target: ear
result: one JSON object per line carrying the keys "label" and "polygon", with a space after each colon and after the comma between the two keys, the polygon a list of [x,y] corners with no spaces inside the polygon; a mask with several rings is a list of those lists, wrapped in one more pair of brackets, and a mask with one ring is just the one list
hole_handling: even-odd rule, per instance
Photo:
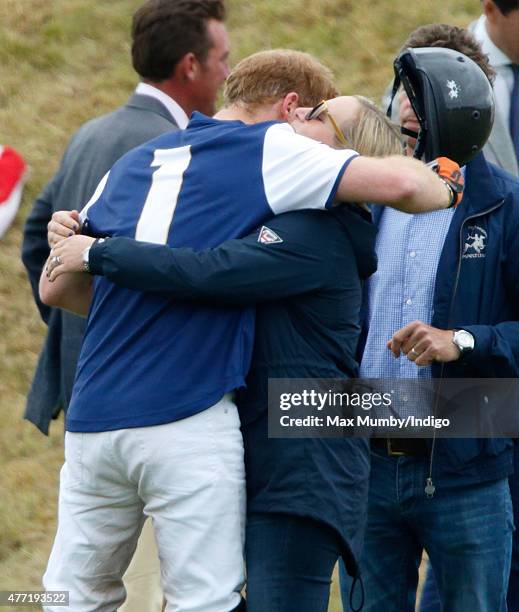
{"label": "ear", "polygon": [[181,83],[191,82],[196,80],[200,73],[201,67],[199,62],[194,53],[188,52],[180,59],[175,68],[174,77]]}
{"label": "ear", "polygon": [[489,22],[493,23],[495,20],[497,8],[493,1],[491,0],[483,0],[482,4],[483,6],[483,11],[485,15]]}
{"label": "ear", "polygon": [[290,92],[284,97],[282,101],[281,108],[282,120],[287,121],[294,118],[295,112],[299,105],[299,94],[295,92]]}

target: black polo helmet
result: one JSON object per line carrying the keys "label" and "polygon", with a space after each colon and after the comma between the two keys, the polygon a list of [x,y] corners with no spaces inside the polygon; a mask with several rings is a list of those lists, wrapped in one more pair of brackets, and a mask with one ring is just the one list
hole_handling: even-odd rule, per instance
{"label": "black polo helmet", "polygon": [[394,60],[395,79],[388,113],[390,117],[393,99],[401,82],[406,92],[421,128],[419,134],[411,134],[407,129],[402,131],[418,138],[414,156],[428,162],[440,156],[446,156],[463,166],[481,151],[490,134],[494,118],[494,98],[492,86],[482,69],[466,55],[448,48],[428,47],[426,48],[407,48]]}

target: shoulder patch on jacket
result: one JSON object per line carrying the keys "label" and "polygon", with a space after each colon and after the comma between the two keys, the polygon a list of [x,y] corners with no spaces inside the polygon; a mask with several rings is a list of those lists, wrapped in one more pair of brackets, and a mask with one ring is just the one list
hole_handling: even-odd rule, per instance
{"label": "shoulder patch on jacket", "polygon": [[258,242],[265,244],[283,243],[283,241],[280,236],[276,234],[273,230],[263,225],[260,231],[258,238]]}

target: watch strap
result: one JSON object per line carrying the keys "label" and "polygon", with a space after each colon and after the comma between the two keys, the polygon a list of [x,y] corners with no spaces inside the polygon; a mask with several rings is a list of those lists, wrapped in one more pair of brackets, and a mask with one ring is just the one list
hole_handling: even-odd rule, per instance
{"label": "watch strap", "polygon": [[105,238],[100,238],[96,240],[88,247],[83,251],[83,270],[84,272],[92,274],[90,263],[90,253],[92,248],[96,245],[105,242]]}

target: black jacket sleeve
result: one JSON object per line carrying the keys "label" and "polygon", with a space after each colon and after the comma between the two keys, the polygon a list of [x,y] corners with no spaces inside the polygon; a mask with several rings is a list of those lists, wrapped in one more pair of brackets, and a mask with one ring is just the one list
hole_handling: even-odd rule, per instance
{"label": "black jacket sleeve", "polygon": [[132,289],[169,294],[176,299],[204,301],[233,305],[242,305],[274,300],[317,290],[327,285],[333,273],[331,269],[332,263],[326,260],[319,231],[312,219],[303,212],[295,212],[280,216],[268,226],[283,237],[280,243],[263,243],[259,241],[259,230],[242,239],[230,240],[213,249],[198,251],[188,248],[173,248],[141,242],[122,237],[111,238],[92,247],[90,253],[90,266],[93,273],[103,275],[116,284]]}

